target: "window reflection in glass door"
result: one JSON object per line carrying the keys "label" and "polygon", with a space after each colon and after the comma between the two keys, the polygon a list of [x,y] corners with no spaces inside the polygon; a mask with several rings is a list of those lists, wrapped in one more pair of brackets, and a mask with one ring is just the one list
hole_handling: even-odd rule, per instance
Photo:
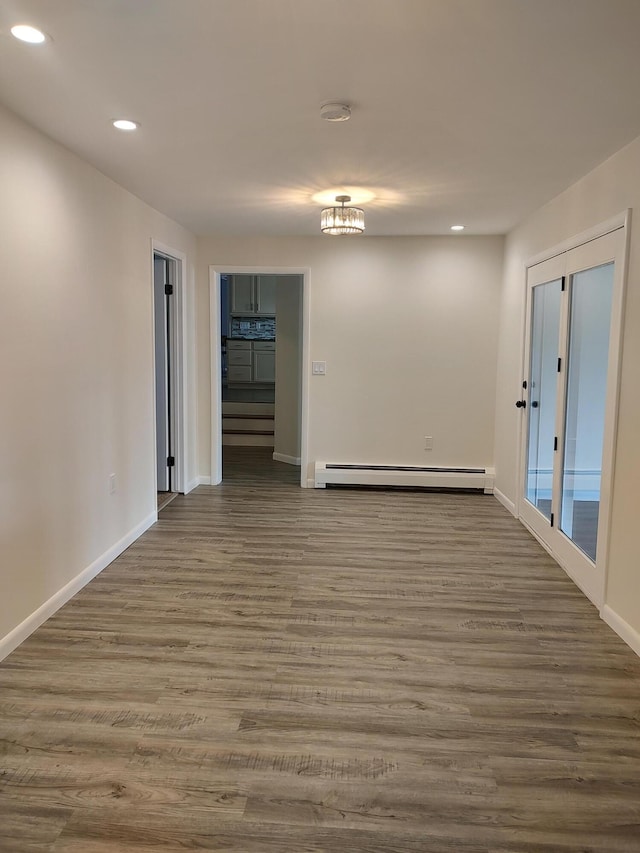
{"label": "window reflection in glass door", "polygon": [[562,278],[533,287],[532,291],[531,314],[531,337],[530,352],[528,438],[525,494],[528,501],[540,511],[547,519],[551,519],[554,454],[554,439],[557,392],[557,365],[559,338]]}
{"label": "window reflection in glass door", "polygon": [[576,273],[571,277],[570,292],[570,316],[563,461],[561,515],[560,529],[595,563],[596,554],[605,416],[610,325],[614,275],[614,263],[610,263]]}

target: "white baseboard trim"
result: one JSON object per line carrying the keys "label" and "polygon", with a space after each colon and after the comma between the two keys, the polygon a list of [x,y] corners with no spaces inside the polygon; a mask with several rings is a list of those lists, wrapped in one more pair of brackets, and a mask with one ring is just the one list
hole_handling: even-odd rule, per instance
{"label": "white baseboard trim", "polygon": [[508,498],[501,491],[494,487],[493,493],[497,500],[515,517],[517,517],[517,515],[515,503]]}
{"label": "white baseboard trim", "polygon": [[4,637],[0,639],[0,662],[13,651],[52,615],[123,552],[138,538],[157,521],[157,511],[154,511],[142,522],[130,531],[120,540],[90,564],[15,628]]}
{"label": "white baseboard trim", "polygon": [[197,479],[197,485],[211,485],[211,477],[208,475],[199,475]]}
{"label": "white baseboard trim", "polygon": [[300,466],[301,462],[301,458],[279,453],[274,451],[273,456],[273,460],[296,466]]}
{"label": "white baseboard trim", "polygon": [[309,477],[306,481],[306,485],[305,488],[313,489],[314,488],[326,488],[326,486],[324,485],[317,485],[315,479],[309,479]]}
{"label": "white baseboard trim", "polygon": [[600,611],[600,615],[604,622],[640,657],[640,633],[637,631],[613,610],[610,606],[605,604]]}
{"label": "white baseboard trim", "polygon": [[331,484],[361,486],[404,486],[426,488],[482,489],[487,495],[493,492],[494,469],[479,469],[390,465],[339,464],[315,461],[315,488]]}
{"label": "white baseboard trim", "polygon": [[184,494],[188,494],[200,484],[200,477],[195,477],[187,483]]}

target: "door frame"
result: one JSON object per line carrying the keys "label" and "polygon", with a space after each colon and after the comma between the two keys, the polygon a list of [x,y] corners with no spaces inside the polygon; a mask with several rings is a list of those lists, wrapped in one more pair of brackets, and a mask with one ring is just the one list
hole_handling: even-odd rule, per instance
{"label": "door frame", "polygon": [[214,264],[209,266],[210,320],[210,359],[211,379],[210,383],[211,399],[211,463],[210,484],[215,485],[222,483],[222,401],[220,303],[220,275],[230,274],[265,275],[295,275],[302,277],[302,337],[301,346],[302,366],[301,411],[301,451],[300,486],[306,489],[309,485],[307,478],[308,458],[309,396],[310,346],[309,334],[310,324],[309,289],[310,269],[306,267],[240,266]]}
{"label": "door frame", "polygon": [[[523,328],[521,362],[521,382],[528,374],[530,307],[531,289],[528,283],[529,269],[587,244],[620,229],[623,233],[623,245],[620,258],[615,259],[620,265],[618,280],[612,295],[609,357],[603,446],[598,554],[600,559],[597,569],[602,575],[594,582],[575,576],[563,555],[525,521],[522,511],[525,501],[524,490],[527,442],[528,409],[521,409],[518,432],[519,463],[517,469],[516,513],[520,521],[561,566],[595,606],[600,609],[606,600],[609,550],[609,537],[611,520],[622,358],[624,305],[626,294],[630,237],[631,210],[627,209],[619,214],[532,257],[525,264],[525,297],[523,309]],[[562,363],[567,364],[565,351]],[[561,331],[561,342],[565,333]]]}
{"label": "door frame", "polygon": [[[187,475],[188,469],[187,406],[188,402],[187,361],[186,347],[188,338],[186,311],[186,297],[187,279],[186,266],[187,258],[185,254],[159,241],[151,238],[151,276],[152,298],[154,294],[154,256],[159,255],[175,263],[174,308],[171,315],[172,333],[172,343],[170,355],[170,367],[172,387],[171,407],[172,411],[172,433],[174,448],[175,464],[173,476],[173,491],[187,494],[196,484],[189,484]],[[155,372],[156,368],[155,349],[155,322],[152,322],[152,348],[154,429],[153,444],[155,458],[157,444],[156,439],[156,415]],[[154,464],[154,491],[157,492],[157,466]]]}

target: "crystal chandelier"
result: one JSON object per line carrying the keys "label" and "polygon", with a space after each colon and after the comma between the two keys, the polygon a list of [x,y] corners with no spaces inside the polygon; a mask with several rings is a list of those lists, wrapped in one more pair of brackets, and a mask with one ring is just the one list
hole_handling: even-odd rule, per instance
{"label": "crystal chandelier", "polygon": [[335,201],[340,203],[340,207],[332,207],[326,208],[321,211],[321,231],[326,234],[339,235],[361,234],[365,231],[364,218],[364,213],[361,208],[351,207],[345,207],[345,203],[350,202],[352,198],[348,195],[337,195]]}

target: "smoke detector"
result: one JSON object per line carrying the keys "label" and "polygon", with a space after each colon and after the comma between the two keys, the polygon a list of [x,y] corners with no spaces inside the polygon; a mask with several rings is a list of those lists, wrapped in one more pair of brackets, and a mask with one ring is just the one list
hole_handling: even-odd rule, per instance
{"label": "smoke detector", "polygon": [[336,122],[340,122],[348,120],[351,116],[351,109],[348,105],[334,102],[322,104],[320,111],[321,118],[327,121]]}

